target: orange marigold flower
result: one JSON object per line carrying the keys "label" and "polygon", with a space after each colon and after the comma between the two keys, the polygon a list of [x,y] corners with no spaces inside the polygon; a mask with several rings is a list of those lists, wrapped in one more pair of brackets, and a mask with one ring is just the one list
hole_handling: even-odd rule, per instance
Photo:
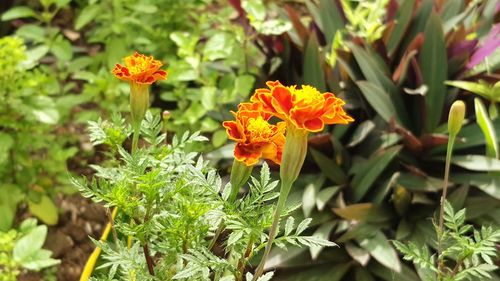
{"label": "orange marigold flower", "polygon": [[300,89],[295,86],[289,87],[285,87],[278,81],[270,81],[266,83],[269,88],[257,89],[251,99],[251,101],[261,104],[265,112],[291,123],[297,128],[306,130],[312,132],[318,132],[323,130],[325,124],[346,124],[355,120],[347,114],[342,107],[345,103],[342,99],[336,97],[333,93],[327,92],[322,94],[315,88],[304,84]]}
{"label": "orange marigold flower", "polygon": [[234,152],[234,155],[237,160],[243,162],[248,166],[252,166],[258,162],[260,158],[268,159],[280,165],[285,141],[284,135],[286,126],[285,122],[280,122],[275,125],[268,123],[268,119],[272,116],[264,112],[260,104],[252,103],[241,103],[238,107],[238,112],[232,112],[235,117],[236,121],[225,121],[223,124],[230,139],[237,142]]}
{"label": "orange marigold flower", "polygon": [[116,64],[112,72],[116,77],[120,79],[125,81],[134,82],[140,84],[151,84],[159,80],[165,80],[167,76],[167,71],[159,69],[164,65],[158,60],[155,60],[153,56],[146,56],[137,52],[132,55],[124,58],[125,65]]}

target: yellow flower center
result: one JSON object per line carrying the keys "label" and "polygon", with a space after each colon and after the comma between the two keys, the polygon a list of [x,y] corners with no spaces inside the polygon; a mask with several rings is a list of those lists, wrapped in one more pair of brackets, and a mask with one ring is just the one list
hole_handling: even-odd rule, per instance
{"label": "yellow flower center", "polygon": [[260,116],[256,118],[256,119],[252,118],[248,120],[248,122],[247,129],[249,134],[249,138],[254,141],[263,141],[267,140],[273,135],[273,131],[271,125],[265,120]]}
{"label": "yellow flower center", "polygon": [[133,56],[125,58],[125,63],[131,75],[139,74],[144,72],[152,68],[152,64],[154,64],[153,58],[151,57],[131,57]]}
{"label": "yellow flower center", "polygon": [[315,88],[311,86],[305,85],[303,85],[301,89],[296,89],[293,91],[294,99],[295,103],[300,105],[315,104],[319,102],[323,102],[324,98],[322,94]]}

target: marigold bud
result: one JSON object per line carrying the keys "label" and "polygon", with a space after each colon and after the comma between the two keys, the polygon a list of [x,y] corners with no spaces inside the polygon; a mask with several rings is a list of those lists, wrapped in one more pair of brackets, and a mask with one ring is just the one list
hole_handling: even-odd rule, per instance
{"label": "marigold bud", "polygon": [[465,116],[466,107],[464,102],[460,100],[456,100],[452,105],[449,112],[448,123],[448,131],[450,135],[455,136],[457,135],[461,128],[464,120]]}

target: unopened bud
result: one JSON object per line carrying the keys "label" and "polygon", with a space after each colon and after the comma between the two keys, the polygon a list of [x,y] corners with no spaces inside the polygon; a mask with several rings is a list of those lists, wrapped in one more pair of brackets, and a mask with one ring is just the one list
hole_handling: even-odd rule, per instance
{"label": "unopened bud", "polygon": [[170,118],[171,114],[168,110],[166,110],[162,112],[162,117],[164,121],[166,121]]}
{"label": "unopened bud", "polygon": [[449,112],[448,125],[448,131],[450,135],[455,136],[457,135],[461,128],[464,120],[465,116],[466,107],[464,102],[460,100],[456,100],[452,105]]}

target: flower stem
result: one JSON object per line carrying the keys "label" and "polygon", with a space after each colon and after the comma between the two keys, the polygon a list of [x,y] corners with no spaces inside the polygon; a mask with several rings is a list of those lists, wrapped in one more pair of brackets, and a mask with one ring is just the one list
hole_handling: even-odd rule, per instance
{"label": "flower stem", "polygon": [[457,136],[453,134],[449,136],[448,141],[445,168],[444,182],[443,191],[440,202],[439,224],[438,227],[438,260],[437,258],[438,266],[438,281],[442,276],[442,272],[444,264],[444,257],[442,257],[442,245],[443,235],[444,229],[443,231],[444,217],[444,208],[445,202],[447,195],[447,191],[449,179],[449,174],[452,152],[453,148],[456,137]]}
{"label": "flower stem", "polygon": [[[90,277],[95,267],[96,262],[102,250],[101,247],[97,246],[94,250],[90,256],[87,261],[80,277],[80,281],[87,281]],[[100,238],[100,241],[106,241],[107,238],[111,230],[111,222],[108,222],[108,223]],[[117,213],[117,208],[115,207],[111,215],[111,219],[114,219]]]}
{"label": "flower stem", "polygon": [[304,130],[296,128],[293,124],[288,123],[285,147],[283,153],[280,169],[280,175],[281,183],[280,194],[274,216],[272,225],[269,234],[269,238],[262,258],[254,274],[253,281],[255,281],[262,275],[267,258],[271,250],[274,239],[277,233],[279,222],[289,193],[293,184],[297,178],[303,165],[307,152],[308,136],[308,132]]}
{"label": "flower stem", "polygon": [[274,239],[277,233],[279,223],[282,211],[283,211],[288,194],[291,188],[291,185],[285,186],[282,181],[280,192],[280,197],[279,197],[276,209],[274,213],[272,226],[269,232],[269,236],[268,241],[265,248],[264,253],[258,266],[253,277],[253,281],[257,280],[263,273],[265,264],[268,256],[271,250]]}

